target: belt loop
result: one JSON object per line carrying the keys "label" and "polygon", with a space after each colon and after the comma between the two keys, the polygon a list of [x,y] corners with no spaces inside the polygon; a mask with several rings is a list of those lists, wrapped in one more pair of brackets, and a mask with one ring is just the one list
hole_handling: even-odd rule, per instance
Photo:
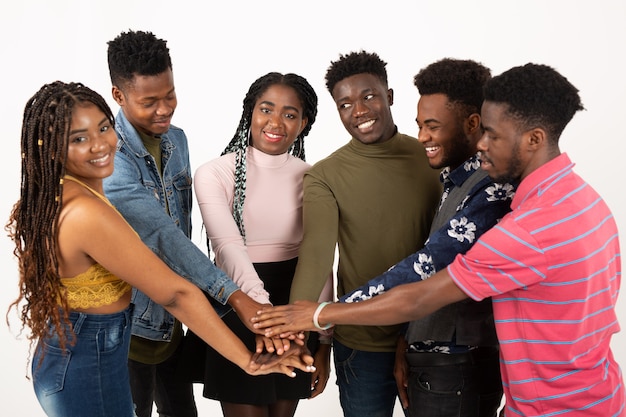
{"label": "belt loop", "polygon": [[79,334],[82,326],[87,317],[86,313],[76,312],[78,316],[74,324],[73,325],[73,329],[74,333]]}

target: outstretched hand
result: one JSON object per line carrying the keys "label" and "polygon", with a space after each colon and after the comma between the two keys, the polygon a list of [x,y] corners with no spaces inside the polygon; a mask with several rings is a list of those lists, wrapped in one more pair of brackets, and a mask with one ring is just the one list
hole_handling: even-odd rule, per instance
{"label": "outstretched hand", "polygon": [[282,373],[291,377],[295,376],[294,369],[299,369],[305,372],[313,372],[317,369],[313,366],[314,360],[309,351],[305,346],[295,345],[292,348],[279,355],[275,353],[266,352],[253,354],[250,362],[245,370],[249,375],[262,375],[272,373]]}
{"label": "outstretched hand", "polygon": [[251,319],[256,333],[262,332],[267,337],[277,337],[286,338],[295,333],[310,330],[318,330],[313,323],[313,316],[318,306],[318,303],[309,301],[297,301],[292,304],[270,307],[272,306],[265,306],[259,310],[256,315]]}

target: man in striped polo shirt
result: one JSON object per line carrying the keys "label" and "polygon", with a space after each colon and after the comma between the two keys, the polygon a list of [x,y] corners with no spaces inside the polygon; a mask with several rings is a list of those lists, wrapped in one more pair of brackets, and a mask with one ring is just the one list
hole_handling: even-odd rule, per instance
{"label": "man in striped polo shirt", "polygon": [[330,323],[381,325],[413,320],[424,316],[446,305],[469,297],[477,301],[492,296],[495,321],[501,352],[501,369],[506,401],[505,416],[626,416],[623,378],[610,348],[611,336],[619,330],[615,309],[621,276],[619,238],[613,215],[598,193],[573,171],[573,164],[566,154],[560,152],[558,141],[562,131],[576,112],[583,109],[577,89],[553,68],[544,65],[528,64],[513,68],[487,82],[481,116],[485,133],[478,144],[483,168],[495,182],[521,180],[512,204],[512,211],[492,229],[483,235],[465,255],[459,255],[450,266],[424,281],[399,286],[369,300],[353,304],[320,305],[304,302],[271,310],[254,318],[260,327],[274,326],[267,334],[326,325]]}

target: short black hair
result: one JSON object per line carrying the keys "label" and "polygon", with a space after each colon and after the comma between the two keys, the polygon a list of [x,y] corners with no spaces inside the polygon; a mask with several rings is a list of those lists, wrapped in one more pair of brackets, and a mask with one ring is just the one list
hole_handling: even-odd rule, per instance
{"label": "short black hair", "polygon": [[479,113],[484,99],[483,89],[485,84],[491,77],[491,71],[482,64],[472,60],[464,60],[448,58],[444,58],[429,65],[421,70],[414,78],[414,84],[417,88],[420,95],[441,94],[446,95],[451,103],[459,105],[465,116],[475,113]]}
{"label": "short black hair", "polygon": [[525,129],[536,127],[543,128],[548,134],[551,141],[557,142],[562,132],[577,111],[584,110],[577,88],[553,68],[546,65],[530,63],[525,65],[514,67],[487,82],[485,86],[485,101],[506,104],[508,114],[520,122]]}
{"label": "short black hair", "polygon": [[342,80],[353,75],[367,73],[375,75],[387,86],[388,82],[386,68],[387,63],[382,60],[376,53],[371,53],[364,51],[352,52],[346,55],[341,55],[337,61],[331,61],[331,64],[327,70],[325,78],[327,90],[331,93],[336,84]]}
{"label": "short black hair", "polygon": [[122,89],[124,83],[130,82],[135,75],[141,75],[152,76],[160,74],[172,68],[171,58],[169,52],[166,41],[158,38],[151,32],[137,31],[130,30],[127,32],[123,32],[114,39],[108,42],[108,65],[112,84]]}

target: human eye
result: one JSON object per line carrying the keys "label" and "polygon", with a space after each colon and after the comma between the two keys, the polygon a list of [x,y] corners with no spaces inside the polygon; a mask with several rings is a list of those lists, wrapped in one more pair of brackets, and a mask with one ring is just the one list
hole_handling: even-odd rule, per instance
{"label": "human eye", "polygon": [[70,143],[76,143],[76,144],[85,142],[86,140],[87,142],[87,138],[83,136],[77,135],[78,136],[74,136],[70,137]]}
{"label": "human eye", "polygon": [[338,105],[338,109],[341,110],[347,109],[351,107],[351,104],[349,103],[339,103]]}
{"label": "human eye", "polygon": [[370,94],[372,93],[368,94],[364,97],[365,102],[366,101],[368,101],[373,99],[374,98],[374,94]]}

